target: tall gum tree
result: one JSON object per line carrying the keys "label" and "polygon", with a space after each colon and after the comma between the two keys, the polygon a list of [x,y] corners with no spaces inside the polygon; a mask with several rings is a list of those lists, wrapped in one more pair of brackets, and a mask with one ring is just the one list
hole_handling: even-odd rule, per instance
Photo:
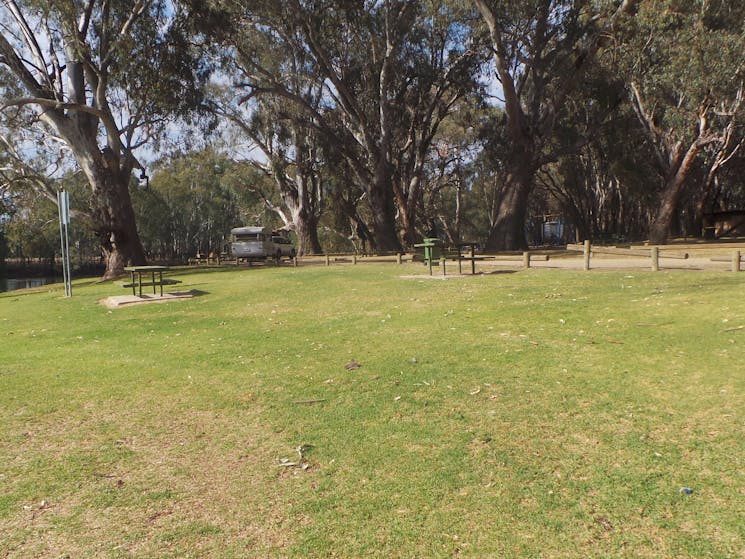
{"label": "tall gum tree", "polygon": [[268,177],[276,187],[282,201],[283,207],[274,203],[270,194],[254,185],[251,189],[260,195],[268,209],[280,217],[286,228],[295,232],[297,239],[297,251],[298,255],[321,254],[322,250],[318,235],[318,226],[323,202],[321,162],[315,128],[293,111],[281,107],[277,100],[262,98],[254,105],[251,113],[240,112],[228,104],[212,109],[219,115],[234,123],[242,133],[249,138],[253,146],[260,150],[262,157],[251,160],[251,164]]}
{"label": "tall gum tree", "polygon": [[[739,152],[743,142],[742,125],[745,94],[745,5],[719,0],[698,0],[684,3],[667,0],[652,0],[640,4],[638,12],[628,29],[627,40],[619,45],[624,53],[630,97],[638,119],[654,151],[660,178],[657,208],[649,225],[649,241],[661,245],[676,233],[675,225],[685,193],[699,186],[697,210],[700,214],[708,210],[710,191],[718,172]],[[704,184],[692,185],[694,172],[703,166]]]}
{"label": "tall gum tree", "polygon": [[22,85],[23,96],[8,95],[14,88],[0,86],[3,111],[32,111],[33,127],[38,138],[53,138],[63,145],[85,176],[90,186],[90,206],[87,210],[91,226],[99,239],[106,266],[104,279],[121,275],[124,265],[145,263],[145,255],[137,230],[129,189],[134,169],[144,170],[134,152],[163,128],[165,111],[182,110],[195,103],[199,94],[194,86],[199,81],[194,60],[186,56],[190,48],[178,26],[178,10],[168,2],[157,0],[90,0],[75,3],[56,0],[45,2],[5,0],[0,8],[0,65]]}
{"label": "tall gum tree", "polygon": [[[375,249],[400,251],[402,239],[406,245],[414,241],[417,209],[420,205],[425,164],[438,127],[472,83],[479,50],[472,48],[468,19],[470,12],[460,9],[455,2],[387,0],[374,2],[276,0],[243,5],[215,0],[211,8],[231,16],[206,20],[231,22],[230,34],[221,29],[217,35],[234,48],[241,72],[240,85],[254,96],[275,96],[306,111],[308,119],[344,159],[354,180],[364,192]],[[321,103],[316,107],[295,89],[290,74],[298,70],[322,87]],[[278,73],[276,59],[266,56],[266,44],[284,60],[303,62],[294,66],[284,65]],[[203,3],[193,2],[195,9],[204,9]],[[260,37],[267,37],[261,49]]]}
{"label": "tall gum tree", "polygon": [[391,1],[364,3],[361,8],[338,10],[344,40],[336,42],[331,34],[318,32],[325,28],[323,20],[314,15],[307,19],[308,43],[322,73],[330,84],[329,93],[336,99],[338,116],[348,142],[347,160],[359,183],[366,191],[373,216],[372,227],[379,250],[396,250],[402,245],[411,246],[417,238],[418,212],[422,206],[426,170],[438,128],[466,94],[474,88],[474,76],[481,62],[479,49],[474,46],[473,13],[454,2]]}
{"label": "tall gum tree", "polygon": [[[254,185],[253,190],[261,196],[267,207],[283,221],[285,228],[295,231],[298,244],[298,255],[322,253],[317,231],[322,207],[322,177],[320,161],[319,128],[319,108],[322,83],[308,68],[305,53],[286,41],[277,40],[276,34],[265,28],[258,28],[255,33],[244,34],[237,28],[225,34],[233,48],[221,57],[222,72],[232,78],[232,83],[213,84],[208,104],[209,110],[219,118],[230,121],[261,155],[249,157],[249,162],[267,176],[275,186],[281,202],[275,203],[276,197]],[[257,86],[259,80],[264,86]]]}
{"label": "tall gum tree", "polygon": [[566,100],[580,84],[583,73],[594,61],[603,39],[613,28],[619,17],[630,10],[634,4],[632,0],[595,2],[587,0],[514,0],[507,2],[492,0],[473,0],[488,30],[496,78],[501,88],[509,151],[506,160],[505,184],[493,218],[486,247],[492,250],[513,250],[526,248],[524,228],[528,215],[529,199],[534,187],[536,172],[544,165],[556,159],[553,141],[557,123]]}

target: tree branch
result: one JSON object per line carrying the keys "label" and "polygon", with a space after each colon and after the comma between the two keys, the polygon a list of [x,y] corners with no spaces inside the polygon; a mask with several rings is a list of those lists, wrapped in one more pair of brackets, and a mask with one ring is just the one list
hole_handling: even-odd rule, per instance
{"label": "tree branch", "polygon": [[15,0],[5,0],[5,3],[23,33],[27,46],[28,46],[35,61],[36,66],[44,76],[46,83],[50,90],[53,90],[51,80],[46,72],[46,68],[47,64],[40,46],[33,32],[22,13]]}
{"label": "tree branch", "polygon": [[101,110],[85,105],[74,103],[67,103],[58,101],[53,99],[34,97],[13,100],[6,103],[0,107],[0,111],[13,106],[21,106],[35,104],[44,107],[59,111],[69,110],[73,111],[77,111],[93,115],[103,119],[105,115]]}

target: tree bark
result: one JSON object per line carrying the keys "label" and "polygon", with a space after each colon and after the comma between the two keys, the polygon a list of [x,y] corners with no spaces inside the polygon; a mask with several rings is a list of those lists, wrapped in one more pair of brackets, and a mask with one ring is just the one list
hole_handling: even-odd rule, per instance
{"label": "tree bark", "polygon": [[129,174],[113,173],[100,168],[94,176],[87,177],[93,189],[92,202],[93,230],[99,239],[105,265],[104,280],[113,279],[122,275],[124,267],[130,265],[141,265],[146,263],[145,253],[137,231],[135,217],[129,190]]}
{"label": "tree bark", "polygon": [[490,231],[486,248],[490,250],[521,250],[527,247],[524,230],[524,226],[527,216],[529,196],[532,190],[536,166],[535,148],[529,124],[529,119],[523,111],[518,91],[506,57],[501,28],[499,27],[495,13],[484,0],[475,0],[476,5],[488,27],[493,50],[493,56],[498,76],[502,85],[507,119],[507,129],[513,148],[509,163],[510,169],[502,198],[497,208],[497,212]]}
{"label": "tree bark", "polygon": [[497,208],[486,245],[486,250],[495,251],[523,250],[527,248],[527,243],[524,230],[528,211],[529,196],[533,188],[534,171],[531,165],[517,161],[513,164],[517,167],[508,179],[506,187]]}
{"label": "tree bark", "polygon": [[375,183],[368,191],[368,200],[372,215],[372,232],[376,250],[384,252],[401,252],[401,245],[398,237],[395,217],[396,213],[393,192],[387,172],[384,176],[376,177]]}
{"label": "tree bark", "polygon": [[[99,27],[97,61],[93,58],[87,35],[92,11],[82,15],[80,22],[86,22],[81,30],[77,27],[75,18],[61,18],[60,43],[51,40],[42,27],[40,35],[49,46],[49,63],[39,45],[40,41],[28,26],[22,13],[16,9],[12,15],[18,29],[23,30],[25,46],[12,45],[0,34],[0,64],[5,65],[29,94],[31,98],[18,100],[11,103],[35,105],[40,121],[48,127],[40,133],[47,135],[51,132],[68,146],[87,179],[91,188],[90,209],[92,227],[99,239],[106,267],[103,279],[112,279],[122,274],[125,265],[145,263],[144,251],[136,229],[134,213],[128,189],[130,177],[136,162],[130,149],[122,143],[123,134],[110,107],[108,82],[115,49],[111,45],[113,23],[105,9]],[[128,29],[144,10],[144,6],[135,5],[132,12],[119,29],[119,37],[128,37]],[[56,46],[64,53],[66,65],[60,68]],[[125,126],[135,130],[139,122],[133,118]],[[48,75],[48,64],[57,74]],[[132,106],[127,105],[127,110],[137,113]],[[59,8],[53,5],[52,14]],[[62,69],[66,70],[63,80]]]}
{"label": "tree bark", "polygon": [[323,252],[318,236],[318,219],[316,215],[308,212],[302,206],[295,208],[291,208],[291,212],[293,219],[293,227],[296,234],[298,243],[297,252],[298,255],[322,254]]}
{"label": "tree bark", "polygon": [[293,181],[283,175],[283,166],[275,160],[272,169],[276,182],[285,205],[290,210],[291,222],[286,224],[296,232],[298,242],[297,255],[319,254],[323,252],[320,243],[317,230],[319,218],[318,200],[317,199],[320,179],[309,170],[301,171],[303,166],[298,164]]}
{"label": "tree bark", "polygon": [[673,166],[660,197],[659,207],[655,217],[650,226],[649,241],[653,244],[666,244],[672,233],[673,225],[677,216],[681,196],[686,180],[690,174],[701,146],[699,137],[690,146],[683,157],[672,157]]}
{"label": "tree bark", "polygon": [[412,246],[417,242],[415,228],[417,208],[417,203],[421,198],[421,191],[420,187],[421,181],[419,176],[415,176],[409,181],[408,198],[401,188],[395,188],[395,194],[396,204],[399,209],[400,215],[400,238],[405,246]]}

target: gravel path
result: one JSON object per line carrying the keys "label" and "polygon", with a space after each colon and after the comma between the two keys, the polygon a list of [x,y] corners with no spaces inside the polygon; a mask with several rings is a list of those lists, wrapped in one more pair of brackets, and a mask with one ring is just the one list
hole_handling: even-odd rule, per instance
{"label": "gravel path", "polygon": [[[659,271],[672,270],[684,270],[717,271],[727,272],[732,270],[731,257],[731,252],[738,249],[730,249],[725,252],[715,252],[690,256],[686,259],[659,257]],[[651,258],[631,256],[627,257],[619,257],[607,255],[592,255],[590,263],[590,270],[651,270]],[[582,254],[561,253],[547,261],[531,261],[531,268],[583,270],[584,262]],[[497,269],[506,268],[513,269],[522,267],[522,261],[517,259],[510,261],[501,260],[478,262],[477,270],[486,271],[490,269]],[[728,260],[720,261],[711,260],[714,255]],[[745,246],[740,250],[745,257]],[[741,264],[741,268],[745,271],[745,264]]]}

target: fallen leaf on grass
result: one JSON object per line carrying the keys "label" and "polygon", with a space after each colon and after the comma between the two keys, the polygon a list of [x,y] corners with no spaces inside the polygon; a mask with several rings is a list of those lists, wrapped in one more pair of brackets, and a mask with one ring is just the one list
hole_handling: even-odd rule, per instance
{"label": "fallen leaf on grass", "polygon": [[362,364],[360,364],[354,360],[351,360],[350,362],[345,365],[345,369],[350,370],[356,370],[360,368]]}
{"label": "fallen leaf on grass", "polygon": [[596,517],[595,519],[594,517],[594,522],[600,526],[606,531],[611,531],[613,528],[612,524],[605,518],[603,517]]}
{"label": "fallen leaf on grass", "polygon": [[471,395],[475,395],[481,392],[481,387],[477,387],[473,389],[468,393]]}
{"label": "fallen leaf on grass", "polygon": [[279,462],[279,466],[284,467],[293,468],[297,468],[303,471],[309,470],[310,465],[306,462],[292,462],[285,458],[281,458]]}
{"label": "fallen leaf on grass", "polygon": [[291,468],[296,468],[305,471],[309,469],[310,465],[305,459],[305,454],[314,448],[314,446],[309,444],[303,444],[296,447],[295,449],[300,459],[296,461],[284,457],[278,459],[278,464],[280,467]]}
{"label": "fallen leaf on grass", "polygon": [[303,460],[304,456],[304,454],[308,452],[314,448],[314,446],[309,444],[304,444],[297,447],[296,450],[300,458],[300,460]]}
{"label": "fallen leaf on grass", "polygon": [[624,342],[612,339],[607,339],[606,341],[607,343],[618,344],[623,345],[624,343]]}

